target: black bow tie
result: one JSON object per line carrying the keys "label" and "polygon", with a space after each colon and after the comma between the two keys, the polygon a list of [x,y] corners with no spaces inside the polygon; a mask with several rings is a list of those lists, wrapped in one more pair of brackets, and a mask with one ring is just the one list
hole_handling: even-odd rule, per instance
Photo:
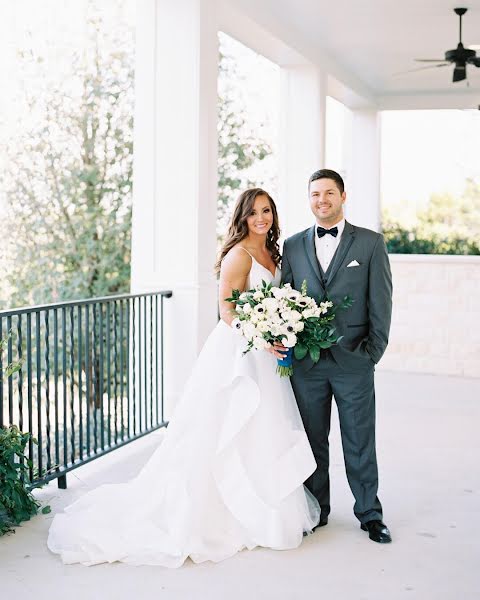
{"label": "black bow tie", "polygon": [[317,232],[317,236],[321,239],[324,235],[329,234],[333,236],[333,237],[337,237],[338,233],[338,228],[334,227],[330,229],[325,229],[319,226],[318,226],[316,230]]}

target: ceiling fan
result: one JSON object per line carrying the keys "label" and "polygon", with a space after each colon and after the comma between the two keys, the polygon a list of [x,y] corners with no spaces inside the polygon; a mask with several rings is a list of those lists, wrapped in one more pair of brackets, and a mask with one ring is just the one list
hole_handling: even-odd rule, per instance
{"label": "ceiling fan", "polygon": [[465,48],[462,42],[462,16],[467,12],[468,8],[455,8],[454,11],[459,17],[459,42],[456,48],[445,52],[445,59],[414,59],[418,62],[437,63],[427,66],[412,70],[414,71],[447,66],[450,64],[454,64],[452,81],[455,82],[466,80],[467,76],[467,65],[472,65],[480,68],[480,56],[477,56],[475,50],[469,48]]}

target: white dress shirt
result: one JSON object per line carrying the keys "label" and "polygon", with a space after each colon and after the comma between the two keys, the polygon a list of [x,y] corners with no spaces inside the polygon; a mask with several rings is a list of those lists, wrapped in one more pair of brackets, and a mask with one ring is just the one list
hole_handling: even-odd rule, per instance
{"label": "white dress shirt", "polygon": [[323,237],[319,238],[316,232],[317,225],[319,224],[315,223],[315,246],[317,258],[325,274],[333,258],[340,241],[345,225],[345,219],[343,218],[338,223],[329,228],[330,229],[336,226],[338,230],[338,233],[336,237],[329,234],[324,235]]}

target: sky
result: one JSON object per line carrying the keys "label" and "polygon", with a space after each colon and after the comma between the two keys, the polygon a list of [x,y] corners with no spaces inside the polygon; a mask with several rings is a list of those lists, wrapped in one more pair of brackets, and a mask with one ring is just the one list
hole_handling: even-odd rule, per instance
{"label": "sky", "polygon": [[432,193],[450,192],[455,195],[462,193],[467,177],[480,181],[480,110],[426,110],[424,111],[383,111],[381,122],[381,161],[382,201],[388,205],[410,202],[420,207],[425,205]]}

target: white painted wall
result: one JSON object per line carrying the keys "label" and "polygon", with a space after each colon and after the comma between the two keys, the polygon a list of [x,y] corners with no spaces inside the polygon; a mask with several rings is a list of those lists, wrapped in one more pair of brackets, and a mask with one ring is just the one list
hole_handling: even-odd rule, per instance
{"label": "white painted wall", "polygon": [[390,255],[394,288],[393,318],[389,346],[378,367],[385,370],[452,375],[480,378],[480,256],[396,255]]}

